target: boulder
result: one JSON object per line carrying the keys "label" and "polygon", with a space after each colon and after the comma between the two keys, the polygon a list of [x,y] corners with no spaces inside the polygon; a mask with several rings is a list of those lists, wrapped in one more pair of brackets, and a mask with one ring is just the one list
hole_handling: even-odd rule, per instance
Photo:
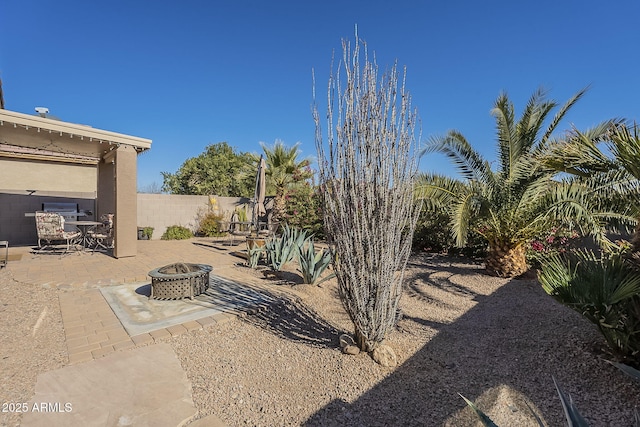
{"label": "boulder", "polygon": [[382,366],[388,367],[392,367],[397,365],[397,358],[392,348],[388,346],[384,345],[380,345],[374,349],[371,355],[374,361]]}

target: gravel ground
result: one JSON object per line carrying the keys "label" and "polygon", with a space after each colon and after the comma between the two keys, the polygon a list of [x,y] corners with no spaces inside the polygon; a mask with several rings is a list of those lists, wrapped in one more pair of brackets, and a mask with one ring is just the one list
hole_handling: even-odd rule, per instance
{"label": "gravel ground", "polygon": [[639,405],[640,386],[605,362],[594,349],[605,345],[596,329],[579,315],[558,304],[545,294],[535,280],[507,280],[485,276],[479,266],[457,259],[422,255],[411,258],[401,308],[403,316],[388,342],[398,356],[398,368],[387,368],[377,365],[367,354],[343,355],[339,349],[338,334],[351,331],[350,321],[339,303],[335,280],[324,282],[321,286],[295,285],[270,285],[273,293],[285,292],[292,296],[268,310],[171,340],[192,382],[194,399],[200,416],[214,413],[230,426],[469,426],[480,425],[458,393],[474,401],[501,426],[536,426],[527,404],[550,426],[565,426],[561,404],[554,387],[552,375],[570,395],[592,426],[632,426],[634,404]]}
{"label": "gravel ground", "polygon": [[[485,276],[479,266],[460,259],[419,254],[410,260],[398,327],[386,340],[398,356],[398,367],[387,368],[377,365],[367,354],[345,355],[339,350],[338,334],[351,332],[351,324],[338,299],[335,280],[324,282],[321,286],[295,285],[265,280],[264,289],[274,295],[278,302],[266,310],[166,340],[173,346],[193,386],[193,398],[200,418],[213,413],[230,426],[474,426],[479,424],[458,393],[474,401],[501,426],[535,426],[527,404],[550,426],[565,426],[562,408],[553,384],[552,375],[571,396],[591,426],[632,426],[634,406],[640,405],[640,386],[604,361],[602,354],[603,341],[590,323],[546,296],[535,280],[506,280]],[[2,367],[1,403],[28,401],[33,395],[37,374],[66,365],[66,349],[56,290],[16,283],[5,270],[0,270],[0,324]],[[1,425],[19,425],[19,415],[1,413]]]}
{"label": "gravel ground", "polygon": [[38,374],[59,368],[68,363],[67,352],[57,292],[56,290],[14,281],[7,269],[0,269],[0,406],[0,426],[18,426],[22,415],[14,411],[9,405],[29,402],[35,392],[35,385]]}

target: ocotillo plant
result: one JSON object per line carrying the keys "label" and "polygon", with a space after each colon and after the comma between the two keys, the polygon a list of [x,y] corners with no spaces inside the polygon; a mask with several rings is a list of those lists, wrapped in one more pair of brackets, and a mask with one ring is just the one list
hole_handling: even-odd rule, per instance
{"label": "ocotillo plant", "polygon": [[[399,90],[397,63],[378,81],[377,63],[368,61],[367,44],[357,39],[354,49],[343,39],[343,57],[336,70],[332,70],[329,81],[326,143],[323,138],[317,104],[314,108],[320,184],[323,191],[323,207],[327,239],[336,252],[334,267],[338,282],[340,298],[355,327],[355,341],[363,351],[375,351],[395,324],[399,299],[401,294],[404,269],[410,252],[412,236],[419,210],[413,200],[413,186],[417,169],[415,128],[418,114],[411,107],[410,96],[405,90],[405,70]],[[360,54],[364,53],[364,65],[360,63]]]}

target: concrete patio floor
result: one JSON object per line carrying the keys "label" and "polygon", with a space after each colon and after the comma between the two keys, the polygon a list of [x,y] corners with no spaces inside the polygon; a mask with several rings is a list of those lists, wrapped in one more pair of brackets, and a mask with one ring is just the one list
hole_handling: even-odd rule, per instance
{"label": "concrete patio floor", "polygon": [[[232,267],[243,259],[233,254],[244,249],[244,245],[224,246],[221,241],[194,238],[182,241],[138,241],[138,253],[135,257],[116,259],[105,253],[73,252],[61,256],[56,254],[31,254],[32,247],[9,247],[10,260],[6,268],[17,282],[57,288],[70,365],[55,372],[48,372],[39,376],[34,400],[46,396],[46,401],[61,402],[73,396],[75,417],[60,417],[65,421],[61,425],[104,425],[104,414],[93,418],[93,423],[87,423],[95,407],[95,396],[73,387],[61,387],[62,383],[74,384],[73,378],[93,376],[96,384],[109,388],[115,383],[134,388],[145,382],[154,383],[154,392],[171,394],[170,390],[161,390],[152,374],[137,368],[135,376],[129,369],[109,369],[105,366],[135,366],[134,360],[143,362],[150,356],[141,353],[156,351],[160,360],[170,360],[165,347],[159,341],[216,323],[228,322],[244,310],[250,309],[247,300],[258,305],[265,303],[252,288],[259,280]],[[147,273],[156,268],[177,262],[209,264],[213,267],[212,277],[236,291],[246,286],[247,291],[229,298],[228,292],[222,297],[209,295],[208,308],[187,318],[170,316],[182,302],[167,301],[167,305],[157,304],[145,310],[153,313],[154,321],[146,325],[143,333],[127,324],[130,334],[125,327],[127,321],[122,312],[128,309],[111,296],[116,289],[126,287],[139,290],[150,283]],[[185,409],[182,398],[178,413],[172,413],[174,407],[164,405],[160,400],[151,400],[154,404],[139,405],[137,410],[126,402],[127,396],[114,390],[103,390],[109,398],[117,400],[107,403],[110,408],[123,408],[122,419],[110,412],[108,419],[133,420],[149,420],[163,419],[162,412],[167,410],[167,424],[148,424],[153,425],[182,425],[196,412]],[[26,425],[47,425],[48,417],[25,417]],[[198,421],[198,425],[222,426],[220,420],[214,416]],[[169,369],[178,370],[173,377],[187,379],[178,364],[165,363]],[[93,408],[86,413],[79,413],[80,408]],[[166,388],[175,388],[176,384],[167,382]],[[109,381],[99,381],[100,376],[109,377]],[[140,301],[146,303],[146,297],[142,294]],[[194,303],[187,299],[184,304]]]}

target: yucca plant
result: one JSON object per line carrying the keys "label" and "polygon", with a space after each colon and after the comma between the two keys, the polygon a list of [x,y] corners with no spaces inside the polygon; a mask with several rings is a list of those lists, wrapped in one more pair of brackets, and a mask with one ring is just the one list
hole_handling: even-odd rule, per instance
{"label": "yucca plant", "polygon": [[566,256],[552,255],[542,261],[538,279],[544,290],[556,300],[580,313],[597,326],[612,350],[618,353],[632,363],[640,364],[640,322],[637,311],[640,298],[640,274],[627,262],[623,253],[605,253],[599,258],[592,251],[580,250]]}
{"label": "yucca plant", "polygon": [[298,260],[303,278],[303,283],[308,284],[319,284],[331,278],[335,277],[335,273],[330,274],[317,283],[317,281],[320,276],[333,261],[333,256],[330,250],[322,249],[316,253],[312,237],[307,240],[306,246],[300,249]]}
{"label": "yucca plant", "polygon": [[[570,395],[561,388],[553,376],[553,381],[562,404],[568,427],[589,427],[589,425],[578,410]],[[472,408],[485,427],[499,427],[492,420],[471,401],[461,394],[459,394],[467,404],[468,406]],[[534,417],[537,423],[541,427],[545,427],[545,425],[541,418],[531,409],[527,403],[527,406]]]}

